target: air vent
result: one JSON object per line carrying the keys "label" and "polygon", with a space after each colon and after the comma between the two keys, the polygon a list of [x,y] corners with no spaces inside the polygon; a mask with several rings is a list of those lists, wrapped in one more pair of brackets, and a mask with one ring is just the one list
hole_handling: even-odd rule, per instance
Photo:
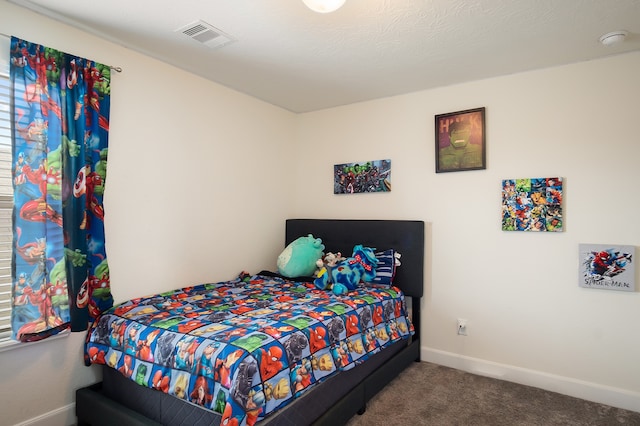
{"label": "air vent", "polygon": [[175,31],[181,33],[213,49],[217,49],[236,41],[235,39],[209,24],[203,21],[198,21],[181,28]]}

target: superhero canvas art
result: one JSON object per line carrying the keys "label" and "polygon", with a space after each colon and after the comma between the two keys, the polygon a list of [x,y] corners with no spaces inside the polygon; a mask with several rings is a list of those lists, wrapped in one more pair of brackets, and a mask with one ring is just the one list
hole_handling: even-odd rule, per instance
{"label": "superhero canvas art", "polygon": [[508,179],[502,181],[502,231],[559,232],[563,230],[563,211],[562,207],[563,189],[563,179],[559,177],[544,178]]}
{"label": "superhero canvas art", "polygon": [[635,275],[633,260],[635,247],[633,246],[593,244],[579,244],[579,251],[580,266],[579,281],[580,287],[627,291],[635,291],[635,285],[634,279]]}

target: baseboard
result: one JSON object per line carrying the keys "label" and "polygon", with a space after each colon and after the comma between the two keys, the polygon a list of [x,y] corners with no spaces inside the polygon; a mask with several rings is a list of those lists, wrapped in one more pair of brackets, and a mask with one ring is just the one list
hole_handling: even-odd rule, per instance
{"label": "baseboard", "polygon": [[510,365],[502,364],[429,348],[422,346],[421,351],[421,360],[484,376],[490,377],[539,388],[587,400],[633,411],[640,412],[640,393],[560,376]]}
{"label": "baseboard", "polygon": [[15,426],[71,426],[76,424],[75,407],[75,403],[67,405],[22,422],[14,425]]}

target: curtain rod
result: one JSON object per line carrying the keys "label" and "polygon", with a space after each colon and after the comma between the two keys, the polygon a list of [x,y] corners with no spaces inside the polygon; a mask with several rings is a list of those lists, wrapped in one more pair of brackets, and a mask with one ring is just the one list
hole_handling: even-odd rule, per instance
{"label": "curtain rod", "polygon": [[[110,69],[119,73],[120,73],[123,71],[121,67],[117,66],[107,65]],[[7,37],[5,38],[10,38],[13,36],[0,32],[0,36]]]}

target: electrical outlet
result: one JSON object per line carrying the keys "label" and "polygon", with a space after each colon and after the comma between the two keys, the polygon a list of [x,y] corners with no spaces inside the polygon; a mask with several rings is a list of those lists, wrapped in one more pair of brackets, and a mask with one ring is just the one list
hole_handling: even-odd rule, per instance
{"label": "electrical outlet", "polygon": [[467,320],[465,319],[458,319],[457,322],[457,334],[466,336],[467,334]]}

